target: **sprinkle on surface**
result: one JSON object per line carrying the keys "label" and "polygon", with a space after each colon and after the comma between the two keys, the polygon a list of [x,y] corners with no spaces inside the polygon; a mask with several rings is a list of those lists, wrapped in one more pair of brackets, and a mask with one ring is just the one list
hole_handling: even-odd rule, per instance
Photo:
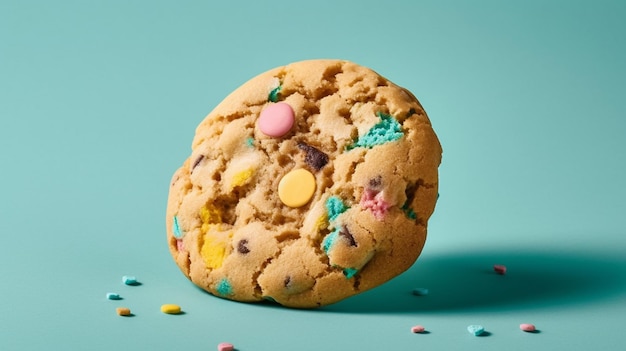
{"label": "sprinkle on surface", "polygon": [[131,312],[129,308],[123,307],[120,307],[116,308],[116,313],[120,316],[131,316]]}
{"label": "sprinkle on surface", "polygon": [[221,342],[223,343],[218,344],[217,350],[220,351],[233,351],[235,350],[233,344],[225,342]]}
{"label": "sprinkle on surface", "polygon": [[112,300],[121,300],[121,296],[117,293],[107,293],[106,296],[107,299]]}
{"label": "sprinkle on surface", "polygon": [[136,277],[132,276],[128,276],[126,275],[122,277],[122,282],[126,285],[138,285],[138,281],[137,281]]}
{"label": "sprinkle on surface", "polygon": [[363,136],[358,138],[354,144],[348,146],[346,150],[350,150],[359,147],[371,148],[375,146],[394,141],[399,139],[403,136],[403,132],[401,126],[397,120],[390,115],[379,112],[377,114],[381,119],[381,121],[375,125]]}
{"label": "sprinkle on surface", "polygon": [[233,290],[231,285],[227,279],[223,278],[218,284],[216,288],[217,292],[222,296],[228,296],[233,294]]}
{"label": "sprinkle on surface", "polygon": [[483,334],[485,331],[484,327],[481,325],[469,325],[467,328],[468,332],[473,335],[475,336],[479,336]]}
{"label": "sprinkle on surface", "polygon": [[163,304],[161,307],[161,312],[162,312],[166,314],[180,314],[181,312],[181,308],[179,305],[173,304]]}
{"label": "sprinkle on surface", "polygon": [[429,294],[429,290],[426,288],[415,288],[412,292],[413,295],[418,296],[425,296]]}
{"label": "sprinkle on surface", "polygon": [[497,264],[493,266],[494,271],[498,274],[502,275],[506,274],[507,269],[506,266],[502,265],[499,265]]}
{"label": "sprinkle on surface", "polygon": [[528,323],[524,323],[519,325],[521,331],[528,332],[532,333],[537,331],[536,328],[533,324]]}
{"label": "sprinkle on surface", "polygon": [[416,325],[411,328],[411,332],[414,333],[423,333],[425,331],[425,327],[421,325]]}

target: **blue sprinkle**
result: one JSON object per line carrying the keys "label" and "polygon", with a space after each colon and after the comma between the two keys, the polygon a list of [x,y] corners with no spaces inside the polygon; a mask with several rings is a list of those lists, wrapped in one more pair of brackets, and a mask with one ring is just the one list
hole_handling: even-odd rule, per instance
{"label": "blue sprinkle", "polygon": [[122,279],[123,283],[127,285],[137,285],[138,282],[137,281],[136,277],[132,276],[126,276],[126,275],[122,277]]}
{"label": "blue sprinkle", "polygon": [[483,334],[484,332],[485,331],[483,326],[481,325],[469,325],[467,328],[467,329],[469,333],[474,335],[475,336],[479,336]]}
{"label": "blue sprinkle", "polygon": [[348,279],[352,278],[357,272],[358,274],[358,270],[353,268],[345,268],[343,271],[343,273],[346,277]]}
{"label": "blue sprinkle", "polygon": [[107,293],[106,296],[107,299],[112,300],[121,300],[121,298],[119,294],[115,293]]}
{"label": "blue sprinkle", "polygon": [[182,238],[184,234],[181,230],[178,221],[177,216],[174,216],[173,219],[173,224],[172,229],[174,237],[178,239]]}
{"label": "blue sprinkle", "polygon": [[363,136],[358,138],[354,144],[348,146],[346,150],[350,150],[359,147],[371,148],[375,146],[400,139],[404,135],[401,126],[397,120],[390,115],[379,112],[377,114],[381,119],[381,121],[375,125]]}
{"label": "blue sprinkle", "polygon": [[417,296],[424,296],[428,295],[429,291],[427,288],[415,288],[412,293]]}
{"label": "blue sprinkle", "polygon": [[248,137],[245,142],[247,147],[253,148],[254,146],[254,138],[250,137]]}
{"label": "blue sprinkle", "polygon": [[226,278],[223,278],[219,283],[216,289],[218,293],[222,296],[228,296],[233,294],[232,286],[231,285]]}
{"label": "blue sprinkle", "polygon": [[329,253],[328,252],[336,240],[338,236],[340,229],[341,228],[336,228],[335,230],[325,237],[322,243],[322,247],[325,253]]}
{"label": "blue sprinkle", "polygon": [[342,213],[346,211],[349,207],[346,206],[339,197],[333,196],[329,198],[328,199],[325,204],[328,215],[329,221],[333,221],[334,220]]}

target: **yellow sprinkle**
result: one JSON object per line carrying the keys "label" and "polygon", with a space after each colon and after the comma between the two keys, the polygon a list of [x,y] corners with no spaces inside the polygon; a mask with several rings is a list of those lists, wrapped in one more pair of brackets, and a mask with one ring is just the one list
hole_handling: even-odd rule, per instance
{"label": "yellow sprinkle", "polygon": [[215,269],[219,268],[222,264],[225,257],[225,252],[226,247],[224,243],[211,238],[206,238],[202,247],[201,251],[201,255],[205,263],[208,268]]}
{"label": "yellow sprinkle", "polygon": [[301,207],[310,201],[315,191],[316,187],[315,178],[312,173],[311,173],[305,169],[296,169],[286,174],[280,181],[278,187],[278,194],[281,201],[286,205],[290,207]]}
{"label": "yellow sprinkle", "polygon": [[252,168],[245,170],[238,173],[234,175],[231,186],[233,187],[240,186],[246,183],[247,180],[251,178],[254,173],[254,171]]}
{"label": "yellow sprinkle", "polygon": [[168,314],[177,314],[181,313],[181,308],[179,305],[173,304],[163,304],[161,307],[161,312]]}

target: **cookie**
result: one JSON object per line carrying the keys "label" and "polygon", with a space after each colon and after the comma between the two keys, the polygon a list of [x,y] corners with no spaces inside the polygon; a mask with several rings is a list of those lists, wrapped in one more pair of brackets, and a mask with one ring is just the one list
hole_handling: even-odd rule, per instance
{"label": "cookie", "polygon": [[420,254],[426,238],[427,222],[434,209],[438,192],[438,168],[443,150],[420,103],[409,91],[396,85],[369,69],[347,61],[333,60],[312,60],[294,63],[268,71],[252,79],[226,97],[197,127],[191,154],[172,177],[167,207],[166,223],[169,248],[177,265],[190,280],[213,295],[233,300],[249,302],[268,300],[290,307],[309,308],[330,304],[380,285],[408,269]]}

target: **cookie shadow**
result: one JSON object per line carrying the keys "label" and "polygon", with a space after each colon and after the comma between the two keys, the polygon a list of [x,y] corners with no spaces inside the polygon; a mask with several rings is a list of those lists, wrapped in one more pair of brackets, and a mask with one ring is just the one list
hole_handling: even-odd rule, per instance
{"label": "cookie shadow", "polygon": [[[490,251],[458,252],[442,254],[423,254],[412,268],[384,285],[329,306],[323,307],[321,311],[349,313],[440,313],[479,310],[510,311],[528,309],[538,309],[564,305],[584,304],[626,292],[626,259],[600,254],[593,255],[582,252],[551,252],[529,249],[519,249],[507,251],[498,250]],[[494,273],[493,264],[505,265],[508,271],[503,275]],[[416,288],[427,288],[430,292],[424,296],[416,296],[411,293]]]}

